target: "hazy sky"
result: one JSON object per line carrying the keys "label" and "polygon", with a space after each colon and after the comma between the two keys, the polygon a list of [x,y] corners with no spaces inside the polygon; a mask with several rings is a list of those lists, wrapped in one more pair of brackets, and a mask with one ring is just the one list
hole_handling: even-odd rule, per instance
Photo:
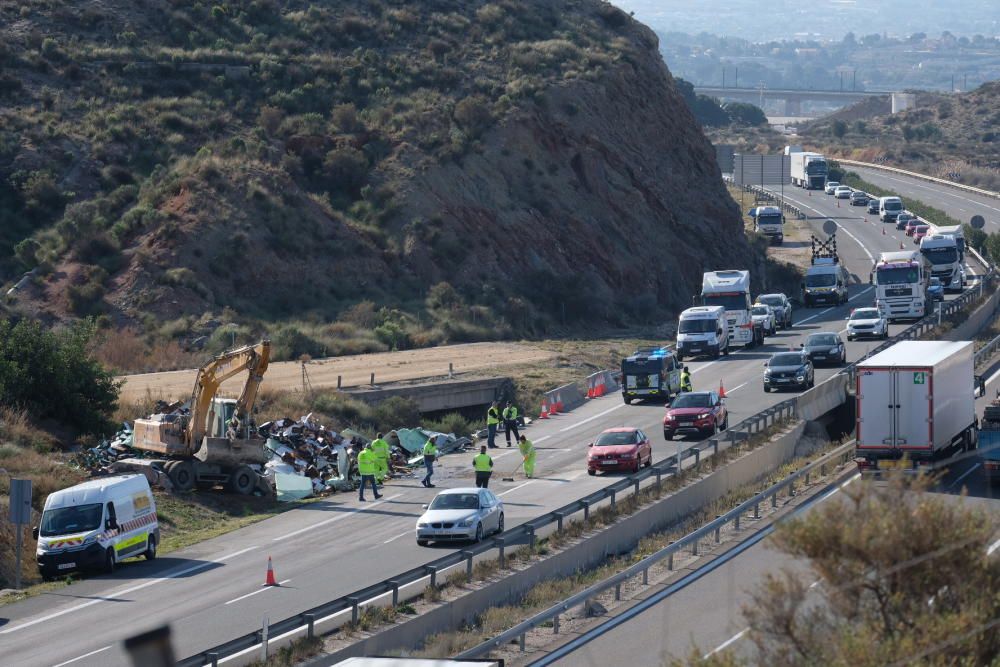
{"label": "hazy sky", "polygon": [[691,33],[707,32],[719,35],[740,37],[753,41],[766,41],[785,38],[841,39],[848,31],[860,35],[885,32],[894,37],[923,31],[934,37],[946,29],[954,34],[971,36],[977,33],[987,36],[1000,36],[1000,0],[611,0],[620,7],[635,14],[636,18],[661,33],[672,31]]}

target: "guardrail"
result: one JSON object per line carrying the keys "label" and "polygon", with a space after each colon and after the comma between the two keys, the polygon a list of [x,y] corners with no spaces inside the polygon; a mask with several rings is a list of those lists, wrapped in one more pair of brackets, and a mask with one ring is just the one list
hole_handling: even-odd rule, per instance
{"label": "guardrail", "polygon": [[974,354],[974,368],[978,368],[984,363],[990,360],[1000,348],[1000,336],[997,336],[990,341],[983,347]]}
{"label": "guardrail", "polygon": [[839,447],[742,503],[728,512],[618,573],[537,614],[495,637],[457,655],[456,659],[467,659],[485,656],[494,649],[517,640],[523,652],[526,633],[550,623],[554,634],[558,634],[560,629],[559,617],[574,607],[584,605],[593,598],[613,588],[616,593],[616,599],[620,598],[620,587],[634,577],[642,575],[644,585],[648,585],[648,575],[651,567],[667,559],[668,568],[672,570],[674,556],[683,550],[690,549],[693,555],[698,555],[699,545],[706,540],[714,539],[715,543],[720,542],[720,530],[731,522],[738,531],[742,518],[752,510],[755,519],[760,519],[760,505],[770,500],[775,508],[779,495],[787,489],[788,497],[794,496],[796,483],[801,480],[808,485],[810,476],[818,470],[824,476],[826,467],[836,460],[838,466],[853,459],[854,445],[853,441]]}
{"label": "guardrail", "polygon": [[678,471],[686,460],[694,458],[693,468],[698,469],[703,454],[709,450],[714,454],[744,442],[779,421],[796,417],[798,396],[777,404],[749,417],[708,439],[697,443],[677,442],[677,452],[671,456],[571,503],[507,530],[501,535],[457,552],[452,553],[275,623],[179,661],[179,667],[198,667],[209,664],[259,645],[265,636],[273,639],[294,631],[305,630],[307,635],[312,636],[315,625],[342,613],[350,612],[350,621],[357,622],[363,607],[379,598],[390,595],[394,606],[400,602],[400,590],[428,579],[431,586],[437,585],[439,576],[447,570],[464,565],[467,572],[471,573],[475,557],[495,551],[501,567],[505,567],[505,548],[517,545],[534,543],[539,530],[554,525],[561,530],[566,519],[580,513],[586,521],[593,507],[606,500],[613,506],[629,491],[638,495],[643,482],[654,477],[658,486],[663,477]]}
{"label": "guardrail", "polygon": [[838,163],[882,170],[896,173],[923,180],[953,187],[993,198],[1000,198],[1000,192],[991,191],[966,185],[945,179],[943,179],[880,164],[870,163],[833,157],[830,158],[838,162]]}

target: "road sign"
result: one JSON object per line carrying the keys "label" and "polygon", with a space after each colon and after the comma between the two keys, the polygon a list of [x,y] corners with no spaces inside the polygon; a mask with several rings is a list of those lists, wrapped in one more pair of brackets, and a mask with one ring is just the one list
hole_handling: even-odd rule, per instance
{"label": "road sign", "polygon": [[835,233],[838,227],[836,222],[830,218],[823,222],[822,231],[828,235],[831,235]]}
{"label": "road sign", "polygon": [[983,216],[979,215],[973,215],[970,221],[970,225],[975,229],[982,229],[985,225],[985,220]]}
{"label": "road sign", "polygon": [[917,385],[921,385],[925,384],[926,374],[925,372],[913,372],[913,384]]}
{"label": "road sign", "polygon": [[788,157],[782,154],[774,155],[746,155],[738,154],[734,156],[733,173],[733,180],[738,185],[756,185],[761,186],[790,184],[790,161]]}
{"label": "road sign", "polygon": [[9,519],[12,523],[20,525],[27,525],[31,523],[31,501],[32,485],[31,480],[26,480],[10,479],[10,498]]}

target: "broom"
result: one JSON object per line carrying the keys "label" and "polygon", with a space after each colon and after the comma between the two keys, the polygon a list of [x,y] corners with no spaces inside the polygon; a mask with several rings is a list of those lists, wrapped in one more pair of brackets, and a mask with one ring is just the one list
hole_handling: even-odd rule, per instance
{"label": "broom", "polygon": [[509,477],[502,477],[502,481],[507,482],[511,482],[515,481],[513,475],[523,466],[524,462],[523,459],[520,465],[513,471]]}

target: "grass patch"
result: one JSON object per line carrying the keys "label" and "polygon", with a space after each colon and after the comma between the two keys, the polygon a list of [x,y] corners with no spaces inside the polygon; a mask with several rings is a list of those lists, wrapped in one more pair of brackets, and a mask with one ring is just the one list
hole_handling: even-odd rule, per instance
{"label": "grass patch", "polygon": [[257,660],[249,663],[249,667],[292,667],[301,663],[305,660],[315,656],[321,652],[323,647],[323,640],[318,637],[307,638],[303,637],[295,640],[288,646],[278,649],[276,653],[264,661]]}
{"label": "grass patch", "polygon": [[[907,198],[903,202],[906,209],[921,218],[939,226],[947,226],[962,225],[960,221],[950,216],[946,213],[919,200]],[[880,197],[891,196],[898,196],[893,192],[879,187],[862,179],[856,172],[846,170],[840,182],[851,187]],[[840,168],[834,162],[832,168]]]}

